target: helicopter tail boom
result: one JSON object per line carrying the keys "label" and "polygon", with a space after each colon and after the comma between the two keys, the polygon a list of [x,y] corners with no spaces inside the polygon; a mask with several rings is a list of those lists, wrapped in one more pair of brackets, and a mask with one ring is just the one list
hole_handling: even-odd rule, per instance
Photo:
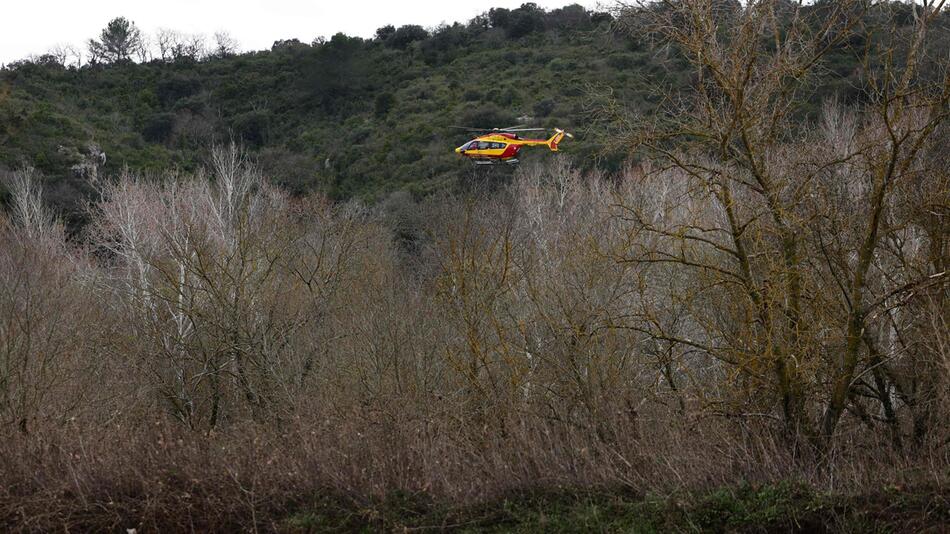
{"label": "helicopter tail boom", "polygon": [[520,141],[520,144],[528,146],[546,146],[553,152],[559,152],[559,145],[565,137],[573,138],[573,135],[560,129],[555,129],[555,134],[548,139],[525,139]]}

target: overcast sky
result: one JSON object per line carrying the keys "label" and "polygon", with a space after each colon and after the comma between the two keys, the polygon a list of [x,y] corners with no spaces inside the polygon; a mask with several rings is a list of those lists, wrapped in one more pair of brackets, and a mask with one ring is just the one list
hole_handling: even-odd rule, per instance
{"label": "overcast sky", "polygon": [[[387,25],[419,24],[428,27],[444,22],[466,21],[492,7],[516,8],[525,0],[485,0],[473,1],[417,0],[374,1],[360,0],[97,0],[0,0],[0,63],[8,63],[32,54],[39,55],[59,44],[82,45],[88,38],[97,36],[108,21],[117,16],[126,16],[147,34],[152,34],[159,28],[167,28],[189,33],[203,33],[209,36],[218,31],[227,31],[238,41],[242,50],[269,49],[275,40],[295,38],[307,43],[319,36],[328,37],[340,32],[355,36],[371,37],[377,28]],[[603,0],[534,0],[537,5],[548,9],[574,3],[594,8],[604,4]]]}

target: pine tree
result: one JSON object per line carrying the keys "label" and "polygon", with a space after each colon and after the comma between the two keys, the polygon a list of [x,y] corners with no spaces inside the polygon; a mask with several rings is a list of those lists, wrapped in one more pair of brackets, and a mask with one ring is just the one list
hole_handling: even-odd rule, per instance
{"label": "pine tree", "polygon": [[142,38],[141,33],[134,23],[123,17],[119,17],[110,21],[102,31],[99,40],[90,39],[88,43],[89,50],[93,62],[114,63],[131,61],[132,56],[142,47]]}

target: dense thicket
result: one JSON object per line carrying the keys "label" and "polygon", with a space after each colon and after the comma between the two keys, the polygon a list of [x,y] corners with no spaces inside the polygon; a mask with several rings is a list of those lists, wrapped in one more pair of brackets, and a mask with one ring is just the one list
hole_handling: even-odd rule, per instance
{"label": "dense thicket", "polygon": [[[762,332],[752,304],[727,272],[734,267],[713,230],[707,245],[686,229],[726,223],[687,173],[630,171],[618,185],[560,165],[521,172],[509,189],[488,196],[391,203],[372,212],[353,204],[335,206],[318,197],[294,200],[267,183],[233,148],[216,151],[206,172],[147,180],[128,175],[106,185],[90,219],[87,248],[70,247],[61,228],[37,214],[3,219],[0,262],[0,421],[9,437],[0,456],[0,517],[9,526],[107,528],[142,526],[228,528],[281,517],[332,497],[358,505],[400,493],[427,502],[473,503],[513,492],[571,488],[623,488],[636,491],[698,490],[745,481],[755,484],[797,480],[845,493],[886,484],[946,485],[950,363],[946,284],[928,283],[933,252],[946,255],[900,205],[873,267],[874,298],[894,298],[873,311],[845,412],[827,449],[801,446],[782,420],[784,386],[771,369],[783,345]],[[818,415],[831,397],[835,354],[846,337],[848,309],[835,301],[834,275],[818,262],[804,267],[807,323],[795,375],[804,391],[800,409]],[[764,263],[773,261],[763,234],[749,250]],[[820,262],[821,242],[809,237],[803,259]],[[946,196],[946,182],[926,187],[921,194]],[[33,199],[25,176],[16,198]],[[834,130],[816,134],[813,142],[827,142]],[[842,231],[860,230],[855,219]]]}

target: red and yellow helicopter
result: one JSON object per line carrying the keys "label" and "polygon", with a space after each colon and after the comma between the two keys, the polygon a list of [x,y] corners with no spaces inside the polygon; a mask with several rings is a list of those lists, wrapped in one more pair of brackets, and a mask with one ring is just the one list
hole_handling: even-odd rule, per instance
{"label": "red and yellow helicopter", "polygon": [[518,155],[523,147],[532,146],[547,146],[553,152],[557,152],[559,143],[566,137],[573,139],[573,135],[560,129],[555,129],[554,135],[548,139],[526,139],[519,137],[518,132],[548,131],[543,128],[523,128],[519,126],[504,128],[482,129],[463,127],[453,127],[462,129],[485,133],[455,149],[456,152],[470,159],[475,163],[481,165],[505,163],[510,164],[518,163]]}

